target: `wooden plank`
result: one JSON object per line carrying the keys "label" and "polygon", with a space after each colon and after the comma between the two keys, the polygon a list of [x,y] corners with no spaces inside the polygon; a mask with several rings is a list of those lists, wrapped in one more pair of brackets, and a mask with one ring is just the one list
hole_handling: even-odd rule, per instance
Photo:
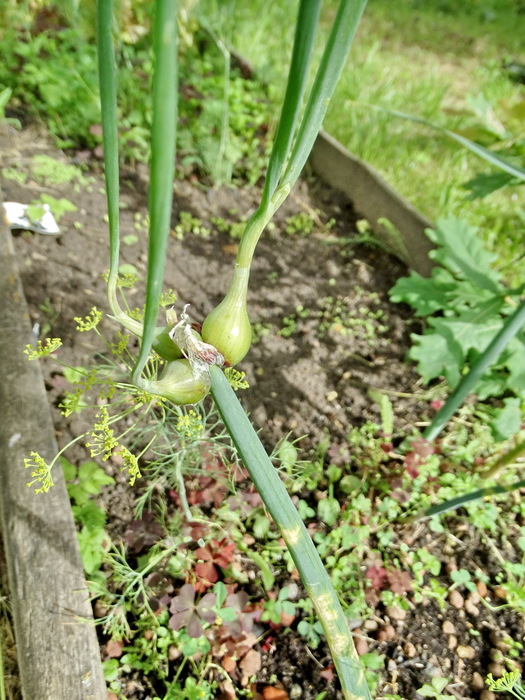
{"label": "wooden plank", "polygon": [[[424,233],[425,229],[432,226],[431,222],[395,191],[372,167],[349,152],[337,141],[328,134],[322,131],[315,142],[309,161],[314,173],[330,186],[343,192],[352,203],[356,211],[369,221],[374,232],[384,241],[386,246],[409,266],[424,276],[429,276],[434,264],[427,253],[435,247]],[[397,230],[400,240],[396,241],[386,227],[377,220],[383,218],[389,220]]]}
{"label": "wooden plank", "polygon": [[38,361],[29,362],[22,349],[33,340],[29,315],[17,269],[11,238],[2,211],[0,217],[0,349],[2,373],[0,391],[0,511],[16,637],[18,659],[23,697],[27,700],[101,700],[107,696],[100,660],[100,653],[80,557],[75,529],[64,479],[60,467],[53,470],[54,486],[47,494],[37,494],[26,486],[29,475],[23,465],[23,459],[36,450],[49,462],[56,453],[53,426],[45,389]]}

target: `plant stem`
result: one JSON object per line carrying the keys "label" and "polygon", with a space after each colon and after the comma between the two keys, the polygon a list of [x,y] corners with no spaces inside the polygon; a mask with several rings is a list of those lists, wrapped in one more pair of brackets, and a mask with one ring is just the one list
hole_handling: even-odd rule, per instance
{"label": "plant stem", "polygon": [[277,210],[281,205],[288,195],[290,191],[290,185],[284,185],[278,189],[267,205],[261,204],[248,221],[240,242],[236,260],[236,267],[243,268],[250,268],[256,246],[261,235],[267,225]]}
{"label": "plant stem", "polygon": [[117,82],[112,33],[113,19],[113,0],[97,0],[97,42],[103,142],[104,166],[106,191],[108,210],[108,221],[110,237],[110,266],[107,287],[108,303],[114,315],[119,317],[122,313],[118,303],[116,294],[118,274],[120,241],[119,234],[119,174],[117,96]]}
{"label": "plant stem", "polygon": [[163,281],[167,242],[169,233],[172,208],[177,112],[177,61],[176,28],[177,4],[176,0],[156,0],[153,34],[154,55],[155,63],[152,88],[153,116],[151,135],[151,154],[149,208],[150,221],[144,326],[139,354],[132,375],[133,382],[141,386],[141,374],[148,360],[154,337]]}
{"label": "plant stem", "polygon": [[525,454],[525,441],[521,441],[505,454],[498,458],[492,466],[481,474],[483,478],[494,478],[495,475],[503,469],[517,461],[517,459]]}
{"label": "plant stem", "polygon": [[521,329],[525,323],[525,299],[523,299],[517,309],[506,320],[502,328],[484,351],[473,364],[469,372],[459,383],[442,407],[437,413],[429,426],[423,434],[426,439],[430,441],[434,440],[474,388],[485,372],[499,357],[509,343]]}
{"label": "plant stem", "polygon": [[270,514],[279,528],[301,577],[304,586],[313,603],[323,627],[340,679],[344,696],[348,700],[372,700],[366,681],[341,604],[315,547],[275,468],[272,464],[249,419],[223,373],[216,365],[210,368],[211,382],[211,392],[220,414],[244,463]]}
{"label": "plant stem", "polygon": [[402,522],[406,523],[413,522],[422,518],[431,517],[463,506],[470,502],[494,495],[508,493],[525,487],[525,479],[505,486],[493,486],[480,489],[454,498],[432,506],[414,515],[407,518],[403,518]]}

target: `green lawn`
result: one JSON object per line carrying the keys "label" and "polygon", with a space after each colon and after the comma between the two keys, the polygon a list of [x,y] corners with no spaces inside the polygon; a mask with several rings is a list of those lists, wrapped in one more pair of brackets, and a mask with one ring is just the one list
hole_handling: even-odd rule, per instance
{"label": "green lawn", "polygon": [[[371,163],[401,193],[431,219],[450,214],[464,217],[481,228],[485,241],[499,253],[502,267],[509,266],[508,277],[513,277],[511,266],[521,254],[525,228],[525,200],[523,188],[508,187],[483,199],[467,200],[468,191],[461,185],[477,174],[491,168],[457,144],[428,128],[395,118],[385,112],[362,105],[370,104],[381,108],[402,111],[463,134],[488,146],[506,146],[521,139],[521,154],[525,153],[525,142],[522,135],[525,106],[525,87],[511,81],[502,66],[507,59],[525,63],[525,43],[523,39],[523,14],[519,14],[517,0],[474,0],[461,9],[446,0],[406,0],[394,3],[389,0],[370,0],[349,63],[325,122],[326,129],[354,153]],[[263,78],[284,89],[295,6],[256,1],[235,9],[235,27],[230,36],[237,49],[252,62]],[[324,10],[327,15],[335,10],[336,2],[330,2]]]}

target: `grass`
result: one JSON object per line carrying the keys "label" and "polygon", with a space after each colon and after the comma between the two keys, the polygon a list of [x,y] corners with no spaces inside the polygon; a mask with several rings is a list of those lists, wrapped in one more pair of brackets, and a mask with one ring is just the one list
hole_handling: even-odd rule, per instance
{"label": "grass", "polygon": [[[446,0],[403,0],[395,5],[385,0],[369,0],[352,57],[352,69],[344,72],[325,121],[325,128],[357,155],[370,163],[403,195],[432,220],[447,214],[459,215],[480,228],[487,245],[498,252],[503,273],[514,283],[523,281],[514,261],[520,257],[525,217],[523,189],[508,187],[483,199],[468,201],[464,183],[487,168],[483,162],[454,142],[424,126],[394,118],[386,112],[363,105],[405,112],[481,141],[485,145],[505,146],[487,128],[499,121],[520,145],[524,87],[512,82],[502,68],[504,60],[520,60],[522,40],[518,4],[513,0],[474,0],[461,9]],[[244,179],[255,183],[264,167],[268,141],[265,135],[268,120],[275,123],[289,65],[295,4],[231,3],[218,7],[214,0],[202,0],[194,9],[204,28],[190,40],[196,26],[192,17],[187,18],[181,49],[189,70],[181,75],[182,92],[179,137],[180,168],[185,171],[196,166],[216,180]],[[32,20],[22,11],[4,10],[9,28],[1,53],[0,85],[13,91],[7,106],[10,114],[40,116],[63,147],[94,148],[100,143],[95,57],[92,35],[85,28],[94,24],[78,16],[74,27],[56,34],[51,28],[27,41]],[[131,163],[148,158],[147,131],[151,122],[151,104],[143,99],[152,66],[146,40],[130,40],[119,47],[121,64],[119,101],[122,153]],[[231,44],[254,65],[267,86],[264,90],[241,78],[234,67],[229,72],[229,113],[225,114],[222,79],[225,68],[221,47]],[[323,23],[328,26],[336,7],[334,0],[324,3]],[[138,13],[135,23],[148,23],[143,4],[137,1],[132,11]],[[77,42],[79,32],[86,38],[80,55]],[[205,55],[199,50],[203,37],[208,45]],[[318,58],[324,37],[317,38]],[[193,94],[206,94],[206,99],[196,100]],[[245,163],[251,163],[247,172],[242,172]],[[223,128],[227,116],[228,134]],[[74,58],[75,72],[70,70]]]}
{"label": "grass", "polygon": [[[351,151],[371,164],[404,196],[431,219],[448,214],[460,215],[481,228],[485,241],[500,254],[500,264],[510,276],[515,259],[522,254],[521,245],[525,223],[524,195],[517,189],[507,188],[482,200],[466,201],[467,191],[461,186],[476,174],[486,170],[485,164],[466,150],[424,127],[394,119],[387,113],[356,105],[357,102],[412,114],[451,130],[467,130],[471,138],[487,140],[485,119],[476,114],[468,99],[482,95],[509,132],[520,134],[519,121],[510,109],[523,99],[523,88],[509,80],[502,68],[503,59],[519,59],[522,37],[516,3],[480,1],[458,10],[445,1],[424,3],[408,1],[393,4],[383,0],[371,0],[365,12],[352,58],[353,70],[344,72],[325,121],[325,128]],[[261,76],[277,86],[282,83],[287,66],[287,47],[291,40],[288,30],[292,8],[270,6],[262,12],[262,3],[257,1],[236,11],[237,29],[233,35],[236,48],[252,62]],[[334,3],[330,3],[326,13],[330,15]],[[271,33],[266,31],[268,23],[274,28]]]}

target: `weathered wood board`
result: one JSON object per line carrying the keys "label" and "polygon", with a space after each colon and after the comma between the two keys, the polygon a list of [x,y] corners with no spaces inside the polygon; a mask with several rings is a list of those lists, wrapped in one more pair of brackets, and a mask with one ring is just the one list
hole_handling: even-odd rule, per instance
{"label": "weathered wood board", "polygon": [[[427,219],[393,189],[389,185],[372,167],[349,152],[337,141],[325,132],[321,132],[314,145],[309,161],[314,173],[330,186],[343,192],[352,203],[356,211],[363,215],[370,223],[374,232],[382,239],[387,247],[410,267],[424,276],[429,276],[434,264],[427,254],[435,247],[424,233],[425,229],[432,226],[431,222]],[[393,237],[388,227],[381,223],[379,219],[387,219],[396,230],[397,234]]]}
{"label": "weathered wood board", "polygon": [[57,451],[46,393],[38,361],[29,362],[22,349],[33,340],[29,315],[18,273],[11,238],[0,205],[0,353],[2,372],[0,387],[0,504],[1,526],[8,569],[10,596],[13,611],[21,687],[25,700],[103,700],[107,695],[101,667],[100,654],[67,491],[60,466],[53,470],[54,486],[47,494],[37,494],[26,486],[29,475],[22,460],[36,450],[49,462]]}

